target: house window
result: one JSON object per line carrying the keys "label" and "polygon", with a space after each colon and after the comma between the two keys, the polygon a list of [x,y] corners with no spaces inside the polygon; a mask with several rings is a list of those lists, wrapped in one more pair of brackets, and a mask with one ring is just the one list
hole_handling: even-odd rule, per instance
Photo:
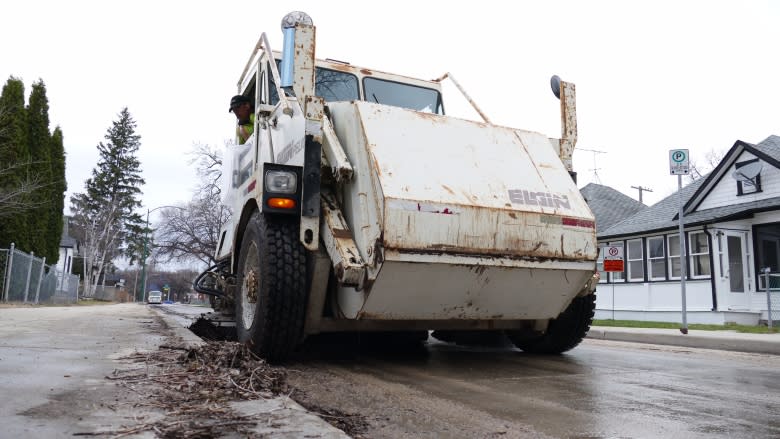
{"label": "house window", "polygon": [[627,241],[628,277],[628,281],[644,281],[644,268],[642,244],[642,239],[636,239]]}
{"label": "house window", "polygon": [[669,260],[668,266],[669,268],[669,279],[680,279],[680,275],[681,271],[680,266],[680,244],[679,235],[668,235],[667,237]]}
{"label": "house window", "polygon": [[[776,273],[780,272],[780,223],[773,224],[764,224],[755,227],[756,251],[756,263],[755,267],[759,270],[769,267],[770,273]],[[780,279],[776,277],[771,277],[770,286],[775,291],[780,285]],[[759,289],[763,291],[766,289],[765,276],[759,276]]]}
{"label": "house window", "polygon": [[653,237],[647,238],[647,252],[648,260],[647,264],[648,268],[648,278],[651,280],[666,280],[665,265],[664,237],[662,236]]}
{"label": "house window", "polygon": [[689,259],[690,257],[691,277],[696,278],[702,278],[709,277],[711,272],[710,269],[709,243],[707,235],[702,232],[691,232],[688,237],[690,245]]}
{"label": "house window", "polygon": [[761,192],[761,178],[760,174],[761,166],[758,159],[755,159],[735,164],[735,176],[737,179],[737,195],[746,195]]}

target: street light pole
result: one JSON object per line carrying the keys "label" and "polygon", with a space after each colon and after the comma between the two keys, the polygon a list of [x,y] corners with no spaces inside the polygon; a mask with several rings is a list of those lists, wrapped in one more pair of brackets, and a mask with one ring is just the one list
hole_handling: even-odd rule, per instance
{"label": "street light pole", "polygon": [[157,210],[164,208],[172,208],[181,210],[185,210],[187,209],[177,206],[163,205],[150,210],[147,208],[146,222],[146,226],[144,236],[144,243],[142,261],[142,288],[143,294],[142,301],[146,303],[146,295],[147,291],[146,286],[146,262],[148,250],[149,219],[150,213]]}
{"label": "street light pole", "polygon": [[148,239],[149,221],[150,210],[147,208],[146,225],[144,232],[144,244],[142,258],[142,280],[141,278],[142,286],[142,302],[146,302],[146,264]]}

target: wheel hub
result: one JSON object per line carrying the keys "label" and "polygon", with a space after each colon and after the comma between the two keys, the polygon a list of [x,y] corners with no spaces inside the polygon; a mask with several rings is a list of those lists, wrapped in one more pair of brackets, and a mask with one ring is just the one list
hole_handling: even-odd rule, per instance
{"label": "wheel hub", "polygon": [[251,270],[246,273],[245,280],[245,289],[247,301],[250,303],[257,303],[257,278],[255,270]]}

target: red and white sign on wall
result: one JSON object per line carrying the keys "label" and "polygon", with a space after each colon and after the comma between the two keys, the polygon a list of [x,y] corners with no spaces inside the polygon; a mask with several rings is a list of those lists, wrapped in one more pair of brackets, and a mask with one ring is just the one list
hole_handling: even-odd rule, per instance
{"label": "red and white sign on wall", "polygon": [[603,267],[606,272],[624,272],[624,251],[622,243],[618,244],[609,245],[604,248],[604,254]]}

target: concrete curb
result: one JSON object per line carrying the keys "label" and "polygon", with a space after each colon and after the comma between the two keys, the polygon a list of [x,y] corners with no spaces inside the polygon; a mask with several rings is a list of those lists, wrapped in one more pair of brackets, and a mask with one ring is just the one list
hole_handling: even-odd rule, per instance
{"label": "concrete curb", "polygon": [[153,307],[148,308],[163,320],[168,328],[173,332],[175,337],[182,339],[182,340],[186,348],[192,348],[204,345],[206,341],[204,341],[187,328],[183,327],[173,316],[158,309]]}
{"label": "concrete curb", "polygon": [[[350,438],[341,430],[336,428],[286,396],[279,396],[270,399],[249,401],[236,401],[231,403],[231,407],[241,414],[267,418],[270,422],[259,422],[253,431],[261,437],[274,438],[287,438],[312,437],[332,439],[339,439]],[[163,320],[168,328],[174,333],[174,337],[181,339],[187,348],[192,348],[204,345],[205,341],[186,328],[170,314],[153,307],[148,307]]]}
{"label": "concrete curb", "polygon": [[680,333],[676,330],[640,330],[620,328],[594,327],[589,330],[587,338],[604,340],[643,343],[698,348],[734,351],[741,352],[780,355],[780,334],[741,334],[728,331],[700,331],[696,332],[690,331],[687,335]]}

